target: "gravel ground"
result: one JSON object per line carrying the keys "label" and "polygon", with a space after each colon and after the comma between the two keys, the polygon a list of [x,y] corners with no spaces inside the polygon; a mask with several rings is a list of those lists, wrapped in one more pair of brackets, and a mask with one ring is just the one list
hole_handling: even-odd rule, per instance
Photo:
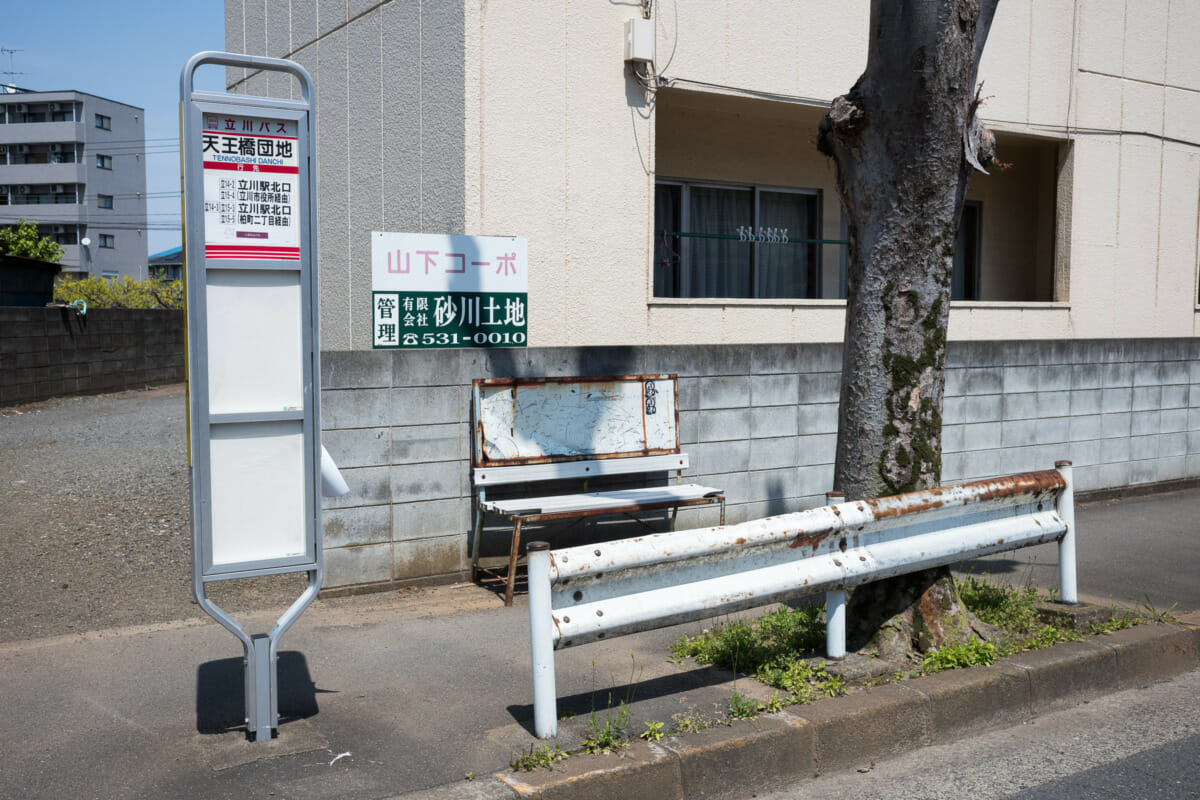
{"label": "gravel ground", "polygon": [[[154,623],[204,615],[192,598],[190,500],[186,447],[186,403],[183,383],[158,388],[96,396],[64,398],[0,410],[0,641],[21,640],[120,626]],[[302,574],[254,580],[227,581],[209,585],[209,596],[231,611],[286,606],[304,589]]]}

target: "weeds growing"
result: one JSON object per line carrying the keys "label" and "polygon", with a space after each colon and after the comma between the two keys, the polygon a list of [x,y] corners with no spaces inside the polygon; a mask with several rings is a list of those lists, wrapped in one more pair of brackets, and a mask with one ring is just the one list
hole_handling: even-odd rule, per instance
{"label": "weeds growing", "polygon": [[735,690],[731,694],[728,700],[728,705],[729,715],[731,719],[753,719],[758,717],[764,707],[757,701],[752,698],[746,697]]}
{"label": "weeds growing", "polygon": [[593,712],[588,716],[588,728],[590,732],[581,742],[584,752],[595,754],[606,754],[624,749],[629,743],[625,734],[632,714],[622,702],[615,713],[610,708],[604,715],[603,720]]}
{"label": "weeds growing", "polygon": [[993,643],[981,641],[972,636],[968,642],[943,647],[925,654],[922,660],[922,671],[928,675],[949,669],[993,664],[997,655],[997,648]]}
{"label": "weeds growing", "polygon": [[[510,767],[515,771],[519,772],[523,771],[530,772],[538,768],[544,768],[549,769],[554,763],[568,758],[568,753],[564,752],[557,746],[542,745],[538,746],[531,744],[527,750],[523,750],[510,759]],[[472,780],[474,776],[469,773],[468,780]]]}
{"label": "weeds growing", "polygon": [[825,628],[822,608],[814,605],[805,605],[795,609],[784,606],[753,621],[736,620],[716,626],[697,635],[681,637],[672,647],[673,657],[677,659],[692,657],[698,662],[752,675],[762,682],[786,691],[792,696],[789,703],[807,703],[820,696],[836,696],[845,692],[845,684],[841,678],[828,673],[822,663],[814,666],[799,660],[813,655],[825,643]]}
{"label": "weeds growing", "polygon": [[[788,693],[785,699],[776,699],[777,707],[845,694],[845,681],[811,658],[824,646],[825,629],[823,609],[816,605],[805,605],[795,609],[784,606],[755,620],[735,619],[714,626],[697,635],[681,637],[671,648],[673,660],[691,659],[748,675]],[[912,677],[955,668],[991,664],[998,658],[1084,638],[1081,634],[1067,627],[1048,623],[1038,606],[1057,597],[1057,591],[1041,592],[1031,582],[1018,587],[976,575],[958,579],[958,589],[965,606],[982,621],[1003,630],[1008,635],[992,643],[976,639],[930,652],[923,657],[920,670],[913,672]],[[1088,634],[1109,633],[1149,621],[1176,622],[1171,609],[1160,611],[1147,600],[1140,611],[1114,608],[1108,621],[1092,624]],[[735,692],[728,707],[732,718],[751,718],[765,708]],[[892,680],[903,679],[903,673],[896,673]]]}
{"label": "weeds growing", "polygon": [[638,737],[646,741],[655,742],[662,740],[666,735],[664,729],[665,723],[658,721],[644,723],[646,729]]}

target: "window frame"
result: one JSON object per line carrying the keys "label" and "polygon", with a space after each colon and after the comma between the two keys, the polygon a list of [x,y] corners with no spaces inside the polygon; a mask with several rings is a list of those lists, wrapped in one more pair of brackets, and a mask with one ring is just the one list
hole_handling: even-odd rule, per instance
{"label": "window frame", "polygon": [[111,116],[98,113],[95,113],[95,128],[108,131],[112,131],[111,124],[112,121]]}
{"label": "window frame", "polygon": [[96,154],[96,167],[99,169],[103,169],[111,171],[113,169],[112,160],[113,162],[112,155]]}
{"label": "window frame", "polygon": [[115,235],[110,233],[99,233],[97,236],[98,241],[97,246],[104,249],[115,249]]}
{"label": "window frame", "polygon": [[[802,188],[764,184],[700,180],[656,176],[654,186],[664,185],[680,187],[679,220],[680,233],[688,232],[690,223],[690,204],[687,197],[690,188],[739,190],[752,192],[752,217],[750,228],[756,231],[761,215],[761,192],[769,192],[803,195],[814,199],[816,213],[814,237],[804,237],[819,239],[823,228],[823,197],[821,188]],[[658,295],[652,285],[652,300],[809,300],[822,298],[822,255],[820,245],[814,246],[813,262],[810,266],[809,297],[783,297],[761,296],[754,293],[760,284],[760,254],[764,243],[751,240],[750,279],[750,290],[747,296],[703,297],[689,294],[690,272],[683,267],[692,260],[692,248],[691,236],[679,236],[679,255],[678,295]],[[652,223],[657,229],[657,219]]]}
{"label": "window frame", "polygon": [[97,193],[97,207],[101,209],[108,209],[110,210],[114,208],[114,195]]}

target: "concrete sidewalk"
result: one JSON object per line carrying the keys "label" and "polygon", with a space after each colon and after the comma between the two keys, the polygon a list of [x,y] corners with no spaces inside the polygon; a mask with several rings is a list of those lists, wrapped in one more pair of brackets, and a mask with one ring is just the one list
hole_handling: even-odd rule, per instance
{"label": "concrete sidewalk", "polygon": [[[534,743],[525,599],[507,610],[492,592],[465,585],[318,601],[283,639],[280,663],[280,737],[271,743],[248,743],[241,734],[241,645],[209,619],[0,645],[0,751],[0,797],[304,798],[387,797],[439,786],[433,796],[513,797],[513,790],[493,778],[516,752]],[[1053,655],[1029,654],[1025,663],[949,674],[800,708],[796,714],[702,732],[664,749],[640,745],[589,784],[590,761],[572,758],[543,796],[571,796],[572,791],[628,794],[635,781],[661,782],[663,796],[677,795],[688,764],[709,766],[714,784],[702,784],[703,770],[691,772],[692,786],[735,787],[739,764],[760,771],[806,769],[833,731],[867,744],[870,721],[892,713],[891,735],[907,746],[1038,713],[1050,698],[1065,702],[1196,666],[1196,637],[1189,629],[1148,626],[1099,643],[1060,646]],[[1080,591],[1092,601],[1140,603],[1144,591],[1158,607],[1200,608],[1198,581],[1200,492],[1189,491],[1079,509]],[[669,721],[674,713],[716,714],[736,686],[729,672],[667,661],[669,644],[696,624],[561,651],[557,656],[559,714],[571,713],[555,743],[573,749],[585,733],[587,715],[629,701],[636,733],[646,720]],[[983,570],[1020,577],[1031,570],[1025,551],[981,564]],[[267,630],[282,608],[242,620],[253,633]],[[1031,567],[1034,578],[1055,567],[1053,550]],[[841,760],[824,757],[822,769],[838,769],[856,754],[846,749]],[[768,696],[743,677],[735,683],[740,692]],[[895,743],[879,740],[871,752],[883,756]]]}

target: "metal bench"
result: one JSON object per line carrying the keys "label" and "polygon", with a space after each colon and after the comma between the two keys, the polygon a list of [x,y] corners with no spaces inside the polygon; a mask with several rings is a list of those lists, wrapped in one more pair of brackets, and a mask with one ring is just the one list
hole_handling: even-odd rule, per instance
{"label": "metal bench", "polygon": [[[681,483],[681,473],[689,467],[688,456],[680,451],[678,438],[677,383],[675,375],[661,374],[596,378],[476,379],[473,384],[473,484],[476,495],[472,555],[472,579],[485,575],[505,581],[505,605],[511,605],[524,524],[603,515],[626,515],[649,527],[636,513],[670,508],[672,529],[679,507],[720,505],[720,525],[725,521],[725,497],[721,488]],[[511,519],[512,531],[506,573],[480,565],[480,545],[486,513]],[[489,487],[523,485],[574,479],[582,491],[495,500],[487,497]],[[601,477],[648,475],[675,472],[676,484],[588,492],[588,480]]]}

